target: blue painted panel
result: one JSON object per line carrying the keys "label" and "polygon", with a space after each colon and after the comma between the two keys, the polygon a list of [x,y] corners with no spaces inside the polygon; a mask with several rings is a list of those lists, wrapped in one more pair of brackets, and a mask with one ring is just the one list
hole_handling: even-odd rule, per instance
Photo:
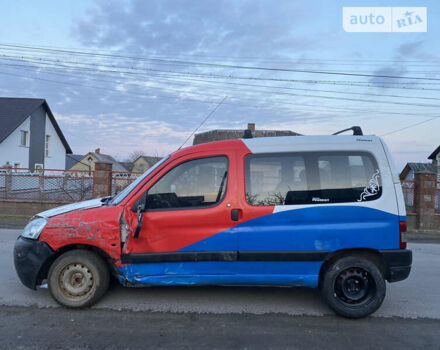
{"label": "blue painted panel", "polygon": [[[334,251],[347,248],[399,249],[399,221],[402,217],[371,208],[350,206],[322,206],[285,211],[260,217],[243,223],[182,249],[182,251],[214,251],[225,250],[223,243],[230,240],[232,234],[238,237],[240,251],[306,251],[325,250]],[[137,285],[200,285],[204,284],[267,285],[288,285],[317,287],[318,278],[321,262],[264,262],[238,261],[236,262],[195,262],[173,263],[152,263],[128,265],[119,268],[121,283]]]}
{"label": "blue painted panel", "polygon": [[217,274],[234,274],[236,271],[236,262],[226,261],[202,261],[200,262],[172,262],[150,263],[146,263],[125,265],[119,268],[120,272],[127,276],[135,276],[139,277],[157,275],[186,275]]}
{"label": "blue painted panel", "polygon": [[203,285],[207,284],[218,285],[230,284],[239,285],[274,285],[297,286],[316,287],[318,282],[318,278],[321,262],[256,262],[241,261],[237,262],[196,262],[174,263],[150,263],[126,265],[119,268],[121,284],[129,284],[137,286],[158,285]]}
{"label": "blue painted panel", "polygon": [[136,287],[153,286],[167,286],[190,285],[262,285],[285,286],[291,286],[317,288],[318,282],[318,275],[250,275],[238,274],[236,275],[186,275],[164,276],[146,276],[139,278],[125,278],[120,277],[120,281],[123,285]]}
{"label": "blue painted panel", "polygon": [[245,225],[239,232],[239,250],[292,250],[296,251],[307,250],[328,250],[333,251],[348,248],[361,248],[388,249],[399,248],[399,220],[398,216],[378,210],[359,206],[322,206],[285,211],[259,218],[244,224]]}
{"label": "blue painted panel", "polygon": [[319,206],[285,211],[263,216],[240,224],[234,227],[186,247],[182,250],[188,251],[209,250],[218,250],[218,243],[232,234],[238,235],[239,251],[251,250],[263,251],[268,250],[294,251],[335,250],[351,248],[399,249],[399,216],[388,213],[375,209],[358,206]]}
{"label": "blue painted panel", "polygon": [[238,243],[238,233],[228,229],[195,243],[185,247],[178,251],[192,251],[190,252],[199,251],[237,251]]}
{"label": "blue painted panel", "polygon": [[322,262],[318,261],[305,262],[299,261],[274,262],[272,261],[240,261],[236,262],[236,269],[238,274],[253,274],[268,275],[272,274],[289,275],[318,275],[322,264]]}

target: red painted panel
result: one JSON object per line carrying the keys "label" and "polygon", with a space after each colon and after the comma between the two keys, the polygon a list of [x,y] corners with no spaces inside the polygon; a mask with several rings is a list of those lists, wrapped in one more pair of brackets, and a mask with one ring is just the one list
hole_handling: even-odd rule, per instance
{"label": "red painted panel", "polygon": [[[158,174],[151,181],[142,191],[130,199],[126,209],[131,208],[138,198],[163,175],[181,162],[197,158],[224,155],[228,156],[229,162],[229,174],[227,192],[223,201],[218,206],[211,208],[153,212],[145,212],[142,230],[138,239],[130,238],[123,253],[158,252],[168,252],[178,250],[224,231],[252,218],[268,214],[273,211],[273,207],[253,207],[246,211],[243,206],[244,194],[244,175],[243,160],[245,155],[251,153],[241,140],[229,140],[191,147],[175,153],[170,160],[169,164]],[[126,218],[133,230],[136,226],[136,214],[127,209]],[[239,221],[231,221],[231,209],[242,209],[242,214]],[[232,246],[230,241],[228,247]]]}
{"label": "red painted panel", "polygon": [[81,244],[94,246],[100,248],[116,261],[120,261],[120,242],[119,219],[123,210],[121,206],[108,207],[104,207],[75,211],[67,213],[50,218],[47,224],[41,234],[39,239],[47,243],[52,249],[57,250],[65,246],[75,244]]}

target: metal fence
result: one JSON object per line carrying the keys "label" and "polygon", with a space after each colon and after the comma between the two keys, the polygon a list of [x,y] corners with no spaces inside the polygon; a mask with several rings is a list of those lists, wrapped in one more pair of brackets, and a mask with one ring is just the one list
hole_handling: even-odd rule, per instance
{"label": "metal fence", "polygon": [[[407,211],[412,212],[410,211],[415,211],[414,205],[415,191],[415,181],[406,180],[402,180],[401,182],[404,198]],[[435,187],[434,204],[434,208],[436,211],[440,211],[440,181],[436,181]]]}
{"label": "metal fence", "polygon": [[407,210],[413,210],[414,208],[415,187],[415,181],[405,180],[401,182],[404,198],[404,199]]}
{"label": "metal fence", "polygon": [[71,202],[79,201],[93,198],[93,187],[94,179],[93,172],[56,170],[50,169],[39,170],[29,169],[0,169],[0,199],[27,200]]}
{"label": "metal fence", "polygon": [[142,173],[132,172],[112,172],[112,179],[111,177],[112,185],[112,192],[111,190],[112,195],[114,195],[122,190],[138,178]]}
{"label": "metal fence", "polygon": [[[0,200],[20,200],[43,201],[68,202],[73,202],[92,199],[94,195],[95,172],[91,171],[40,169],[14,169],[0,169]],[[110,193],[114,194],[120,191],[127,186],[138,177],[141,173],[121,173],[113,172],[110,174],[111,182],[111,189]]]}

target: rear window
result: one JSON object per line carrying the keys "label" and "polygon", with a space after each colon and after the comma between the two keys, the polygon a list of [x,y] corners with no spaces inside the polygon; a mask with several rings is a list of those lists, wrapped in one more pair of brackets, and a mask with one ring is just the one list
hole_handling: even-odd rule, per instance
{"label": "rear window", "polygon": [[245,161],[246,191],[246,199],[249,204],[258,206],[271,205],[317,204],[371,201],[380,197],[382,190],[380,175],[376,160],[370,153],[364,152],[305,152],[302,153],[260,154],[247,156]]}

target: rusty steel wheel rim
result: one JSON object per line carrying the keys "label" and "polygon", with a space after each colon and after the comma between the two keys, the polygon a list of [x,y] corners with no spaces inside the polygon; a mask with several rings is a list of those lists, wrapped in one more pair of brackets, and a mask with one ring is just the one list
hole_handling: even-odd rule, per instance
{"label": "rusty steel wheel rim", "polygon": [[85,265],[81,263],[72,263],[65,266],[60,273],[58,279],[58,284],[62,293],[67,297],[73,299],[81,299],[85,298],[90,294],[94,284],[94,280],[93,275],[90,269]]}

